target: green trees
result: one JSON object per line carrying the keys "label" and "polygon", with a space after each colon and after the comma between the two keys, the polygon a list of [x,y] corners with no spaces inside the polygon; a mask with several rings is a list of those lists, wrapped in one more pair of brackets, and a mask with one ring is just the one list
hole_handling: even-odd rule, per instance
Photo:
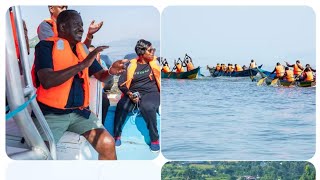
{"label": "green trees", "polygon": [[299,179],[300,180],[315,180],[315,171],[314,166],[311,165],[310,167],[310,164],[306,164],[304,171],[302,175]]}
{"label": "green trees", "polygon": [[315,168],[311,163],[299,161],[294,162],[294,161],[288,162],[290,161],[278,162],[280,161],[264,162],[244,162],[240,161],[238,162],[170,162],[164,165],[162,169],[162,179],[168,179],[172,180],[179,179],[188,179],[211,180],[241,180],[248,176],[258,177],[259,180],[290,180],[294,179],[305,180],[315,180]]}

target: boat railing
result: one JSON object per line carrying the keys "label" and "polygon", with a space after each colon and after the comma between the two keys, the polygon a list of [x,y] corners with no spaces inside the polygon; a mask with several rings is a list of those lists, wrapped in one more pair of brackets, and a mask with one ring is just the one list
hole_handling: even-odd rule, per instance
{"label": "boat railing", "polygon": [[[20,60],[22,67],[24,84],[20,82],[21,77],[15,49],[13,34],[10,18],[10,11],[7,12],[6,21],[6,25],[7,29],[6,34],[6,96],[10,110],[13,111],[20,108],[20,111],[13,115],[13,119],[18,127],[31,150],[10,154],[9,157],[13,159],[56,159],[56,145],[51,131],[39,107],[35,98],[36,94],[34,87],[33,87],[27,51],[27,45],[26,45],[23,27],[23,22],[21,15],[20,7],[17,6],[12,8],[12,12],[14,16],[14,21],[16,28],[20,54]],[[49,144],[49,149],[48,149],[35,125],[27,108],[21,108],[22,106],[30,106],[36,117],[36,119],[44,132]]]}

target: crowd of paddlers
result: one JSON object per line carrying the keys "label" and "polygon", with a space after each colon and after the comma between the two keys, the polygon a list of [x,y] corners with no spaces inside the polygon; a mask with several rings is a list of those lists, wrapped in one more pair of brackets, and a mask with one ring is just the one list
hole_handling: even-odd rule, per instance
{"label": "crowd of paddlers", "polygon": [[174,65],[171,71],[170,68],[169,64],[166,59],[167,58],[161,58],[160,61],[162,65],[162,72],[163,72],[167,73],[172,72],[175,70],[176,74],[177,73],[187,72],[192,70],[195,69],[193,64],[192,59],[188,54],[185,54],[184,60],[181,60],[181,58],[178,58],[178,60],[175,59],[174,61]]}
{"label": "crowd of paddlers", "polygon": [[[264,70],[261,72],[261,68],[259,72],[264,74],[263,75],[263,76],[270,77],[277,79],[285,80],[289,82],[297,81],[315,81],[315,77],[316,70],[311,67],[309,63],[304,66],[301,64],[300,60],[296,60],[296,64],[289,64],[289,63],[285,61],[285,65],[283,65],[279,62],[277,62],[275,67],[272,72],[264,71]],[[248,69],[245,65],[241,67],[240,65],[236,64],[234,66],[231,64],[226,65],[217,63],[216,67],[214,69],[215,72],[226,72],[224,73],[240,72],[245,70],[257,68],[257,63],[253,60],[252,59]],[[212,70],[213,69],[208,66],[207,67]]]}

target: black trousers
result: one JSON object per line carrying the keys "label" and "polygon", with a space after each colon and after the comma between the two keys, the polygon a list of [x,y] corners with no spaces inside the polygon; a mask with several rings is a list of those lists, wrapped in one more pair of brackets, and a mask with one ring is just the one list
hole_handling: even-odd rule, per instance
{"label": "black trousers", "polygon": [[[139,102],[139,107],[141,114],[145,121],[147,125],[147,127],[149,131],[150,138],[152,142],[155,141],[159,140],[159,136],[157,126],[157,114],[156,114],[160,104],[160,93],[158,92],[153,92],[147,94],[141,95],[141,98]],[[117,105],[115,113],[114,126],[114,137],[118,137],[121,136],[122,128],[123,125],[126,119],[129,112],[133,110],[134,104],[126,94],[125,96],[121,98]]]}
{"label": "black trousers", "polygon": [[107,93],[103,92],[102,95],[102,124],[105,125],[105,120],[107,115],[108,109],[110,105],[110,102],[108,98]]}

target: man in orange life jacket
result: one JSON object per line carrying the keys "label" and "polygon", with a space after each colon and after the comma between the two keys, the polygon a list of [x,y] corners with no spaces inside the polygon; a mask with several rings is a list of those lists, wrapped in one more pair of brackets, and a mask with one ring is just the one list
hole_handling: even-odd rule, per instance
{"label": "man in orange life jacket", "polygon": [[235,68],[234,66],[235,70],[234,68],[235,72],[237,72],[243,71],[243,69],[240,65],[236,64],[235,63]]}
{"label": "man in orange life jacket", "polygon": [[192,59],[189,55],[185,54],[184,63],[187,68],[187,71],[190,71],[194,69],[194,65],[193,64]]}
{"label": "man in orange life jacket", "polygon": [[170,68],[168,63],[166,59],[165,58],[162,62],[163,68],[162,66],[162,71],[166,73],[170,72]]}
{"label": "man in orange life jacket", "polygon": [[[130,64],[125,72],[120,77],[118,82],[119,88],[122,92],[123,96],[118,103],[116,109],[114,121],[114,135],[116,142],[116,146],[120,146],[121,142],[120,135],[121,137],[122,127],[126,119],[128,112],[132,110],[134,106],[138,106],[143,117],[146,123],[148,128],[151,141],[150,147],[151,151],[157,152],[160,148],[159,141],[159,136],[157,126],[157,116],[156,114],[160,104],[160,66],[154,55],[155,50],[150,42],[142,39],[136,43],[135,52],[139,56],[135,59],[130,60]],[[134,96],[133,93],[137,93],[135,92],[139,92],[140,96]]]}
{"label": "man in orange life jacket", "polygon": [[[183,66],[184,67],[186,67],[186,65],[184,64],[180,58],[178,58],[178,61],[174,60],[175,67],[172,69],[177,71],[175,72],[178,73],[184,72]],[[181,63],[179,63],[180,60]]]}
{"label": "man in orange life jacket", "polygon": [[[57,6],[53,6],[49,5],[48,7],[51,17],[47,19],[40,23],[37,30],[39,40],[45,40],[50,37],[55,37],[58,35],[56,21],[59,14],[63,11],[67,10],[68,6],[64,5]],[[97,24],[93,23],[96,22],[93,20],[89,26],[89,28],[88,33],[84,42],[83,43],[89,48],[90,45],[93,38],[93,34],[94,34],[102,27],[103,23],[104,22],[101,22]]]}
{"label": "man in orange life jacket", "polygon": [[307,67],[304,71],[302,75],[302,80],[305,81],[310,82],[314,81],[313,71],[312,71],[310,67]]}
{"label": "man in orange life jacket", "polygon": [[316,72],[316,69],[314,69],[309,65],[311,64],[306,64],[305,68],[311,68],[309,69],[313,72]]}
{"label": "man in orange life jacket", "polygon": [[285,69],[283,65],[282,65],[278,62],[276,65],[276,66],[272,72],[269,74],[274,74],[272,73],[276,72],[276,74],[275,78],[283,78],[285,71]]}
{"label": "man in orange life jacket", "polygon": [[[37,101],[53,134],[55,140],[57,143],[65,131],[71,131],[83,135],[99,154],[99,159],[116,159],[115,147],[114,140],[111,135],[107,132],[99,120],[89,109],[89,76],[94,75],[99,81],[105,81],[110,75],[123,73],[124,69],[124,63],[129,60],[119,60],[113,63],[109,70],[104,70],[101,66],[95,59],[96,55],[108,47],[104,46],[100,46],[87,55],[88,51],[85,45],[80,42],[83,34],[83,25],[81,17],[77,11],[71,10],[67,10],[60,13],[57,20],[58,37],[49,38],[45,41],[40,41],[35,48],[35,74],[38,86],[37,93]],[[40,132],[44,139],[46,141],[42,131]]]}
{"label": "man in orange life jacket", "polygon": [[290,67],[285,67],[285,72],[283,77],[286,81],[291,82],[295,81],[294,75],[293,71],[288,68]]}
{"label": "man in orange life jacket", "polygon": [[257,66],[256,62],[252,59],[249,65],[249,69],[252,69],[257,67]]}
{"label": "man in orange life jacket", "polygon": [[298,59],[296,62],[296,64],[290,65],[287,61],[286,64],[288,67],[293,67],[294,68],[293,72],[294,72],[295,77],[300,76],[302,72],[304,69],[302,66],[302,65]]}

